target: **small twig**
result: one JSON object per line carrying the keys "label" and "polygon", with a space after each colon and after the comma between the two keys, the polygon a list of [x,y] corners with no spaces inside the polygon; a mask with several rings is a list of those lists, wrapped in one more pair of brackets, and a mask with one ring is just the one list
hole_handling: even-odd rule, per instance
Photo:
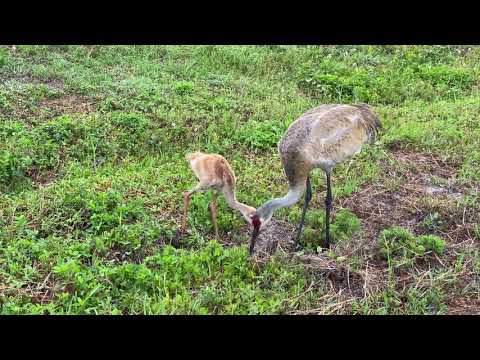
{"label": "small twig", "polygon": [[41,300],[42,305],[43,304],[46,296],[48,295],[49,290],[47,289],[44,294]]}
{"label": "small twig", "polygon": [[37,290],[39,290],[43,288],[44,288],[52,273],[50,271],[40,286],[37,286]]}
{"label": "small twig", "polygon": [[[296,311],[290,313],[292,314],[308,314],[317,313],[323,309],[323,307],[319,307],[321,308],[309,309],[311,310]],[[316,299],[317,301],[322,300],[328,297],[331,297],[336,296],[329,293],[327,294],[322,296]]]}
{"label": "small twig", "polygon": [[351,287],[350,288],[349,274],[350,272],[348,266],[347,267],[347,284],[350,294],[352,294]]}
{"label": "small twig", "polygon": [[90,57],[95,47],[96,46],[92,46],[89,51],[87,55],[87,57]]}
{"label": "small twig", "polygon": [[430,269],[429,271],[425,271],[420,277],[417,282],[414,288],[415,290],[417,289],[419,285],[423,280],[430,272]]}
{"label": "small twig", "polygon": [[[347,300],[337,303],[334,305],[329,309],[327,308],[324,313],[326,315],[332,314],[333,312],[337,310],[344,304],[350,303],[351,302],[356,300],[354,299],[347,299]],[[328,311],[330,312],[327,312]]]}
{"label": "small twig", "polygon": [[445,265],[441,260],[435,252],[434,254],[436,258],[440,263],[444,268],[445,266]]}
{"label": "small twig", "polygon": [[305,291],[291,299],[284,299],[284,301],[290,301],[288,302],[292,303],[300,298],[304,296],[309,292],[310,292],[313,287],[313,285],[319,283],[317,282],[312,281],[309,286]]}

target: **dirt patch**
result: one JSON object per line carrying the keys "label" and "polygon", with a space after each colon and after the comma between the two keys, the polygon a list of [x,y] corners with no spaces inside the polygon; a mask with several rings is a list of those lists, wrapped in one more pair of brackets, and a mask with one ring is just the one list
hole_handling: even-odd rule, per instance
{"label": "dirt patch", "polygon": [[456,163],[450,163],[443,160],[437,155],[432,153],[423,153],[404,150],[397,150],[392,153],[393,157],[399,162],[410,166],[415,179],[422,179],[428,182],[431,176],[432,175],[445,178],[448,178],[456,176],[460,164]]}
{"label": "dirt patch", "polygon": [[96,110],[96,105],[99,99],[80,95],[63,95],[59,97],[41,100],[38,104],[33,107],[29,105],[24,105],[20,102],[15,105],[14,109],[9,113],[19,119],[37,118],[39,117],[46,120],[66,114],[77,114],[75,113],[87,114]]}
{"label": "dirt patch", "polygon": [[32,303],[37,304],[47,304],[53,301],[55,290],[57,286],[54,280],[51,271],[45,277],[43,281],[39,283],[28,283],[24,284],[20,287],[9,285],[0,285],[0,298],[3,297],[7,298],[11,295],[16,296],[19,294],[23,296],[31,299]]}
{"label": "dirt patch", "polygon": [[[256,257],[262,257],[271,255],[280,250],[286,252],[291,251],[293,238],[295,233],[295,226],[285,221],[277,220],[272,218],[272,219],[265,229],[258,235],[255,246],[254,252]],[[241,230],[242,238],[243,240],[248,239],[248,244],[251,237],[252,227],[248,224]]]}
{"label": "dirt patch", "polygon": [[[272,219],[270,225],[258,236],[253,258],[255,262],[268,262],[275,253],[280,252],[286,255],[296,263],[300,263],[315,282],[312,286],[316,287],[321,286],[326,291],[329,296],[353,299],[359,299],[364,297],[368,293],[376,293],[381,287],[383,277],[383,270],[375,269],[368,262],[363,269],[354,271],[346,263],[341,260],[332,258],[323,253],[317,254],[309,254],[301,252],[295,252],[293,248],[293,240],[296,235],[296,227],[288,222]],[[251,228],[247,225],[243,231],[243,239],[250,239]]]}
{"label": "dirt patch", "polygon": [[449,315],[460,315],[458,314],[467,315],[480,315],[480,299],[471,299],[460,297],[454,299],[448,304],[448,308],[447,313]]}
{"label": "dirt patch", "polygon": [[387,287],[388,277],[385,270],[374,267],[368,262],[360,269],[354,270],[346,263],[329,257],[324,254],[312,255],[314,254],[291,254],[296,263],[300,263],[307,273],[309,273],[314,280],[307,288],[307,292],[315,288],[319,288],[321,295],[320,299],[322,306],[316,309],[293,311],[292,314],[347,314],[352,313],[352,303],[366,298],[378,296],[379,293]]}
{"label": "dirt patch", "polygon": [[[13,115],[18,118],[23,119],[34,117],[46,117],[59,116],[63,114],[84,113],[92,112],[96,110],[96,105],[99,100],[98,98],[76,94],[65,94],[65,84],[61,80],[55,79],[44,79],[40,80],[28,75],[23,75],[0,80],[1,85],[7,88],[12,92],[14,99],[11,100],[12,109],[8,110],[0,109],[5,114]],[[53,96],[32,103],[30,96],[21,89],[28,85],[38,86],[42,85],[55,94]],[[19,85],[20,83],[20,89],[17,89]]]}
{"label": "dirt patch", "polygon": [[54,183],[57,177],[57,173],[53,170],[47,171],[40,173],[38,171],[35,167],[31,167],[27,172],[26,175],[32,180],[34,184],[40,188],[44,188]]}
{"label": "dirt patch", "polygon": [[56,79],[43,79],[41,80],[27,74],[23,75],[11,76],[8,77],[0,78],[0,83],[5,86],[13,86],[12,82],[16,82],[20,83],[24,85],[45,85],[48,89],[59,92],[63,92],[65,88],[63,81]]}
{"label": "dirt patch", "polygon": [[67,113],[88,113],[94,111],[97,103],[97,99],[91,97],[75,95],[66,95],[59,98],[51,99],[45,99],[41,101],[38,105],[40,109],[47,109],[52,112],[52,115],[57,116]]}
{"label": "dirt patch", "polygon": [[[456,185],[454,181],[458,171],[458,164],[448,164],[434,154],[427,154],[402,151],[392,152],[391,156],[395,161],[395,165],[383,163],[384,174],[381,179],[374,184],[367,184],[351,196],[338,201],[339,206],[346,208],[353,212],[361,219],[364,230],[364,237],[370,243],[375,241],[383,229],[396,225],[407,228],[418,234],[425,233],[425,229],[419,226],[425,218],[433,209],[427,206],[425,200],[434,199],[440,208],[444,208],[442,218],[446,221],[442,228],[437,229],[438,235],[450,235],[452,242],[458,242],[468,238],[474,224],[467,221],[473,221],[474,209],[460,209],[461,215],[456,207],[456,201],[465,195],[466,190]],[[391,184],[392,179],[401,179],[398,183]],[[435,185],[440,181],[443,185]]]}
{"label": "dirt patch", "polygon": [[365,277],[358,271],[352,271],[348,266],[328,257],[324,255],[314,255],[310,254],[306,255],[295,255],[296,260],[302,263],[306,270],[317,279],[323,279],[328,292],[329,290],[336,294],[346,294],[350,297],[357,298],[361,298],[365,296],[365,292],[367,288]]}

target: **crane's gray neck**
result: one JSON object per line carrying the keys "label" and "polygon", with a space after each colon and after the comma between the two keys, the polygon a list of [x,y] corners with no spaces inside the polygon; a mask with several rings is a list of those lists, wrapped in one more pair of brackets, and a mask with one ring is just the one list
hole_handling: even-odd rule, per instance
{"label": "crane's gray neck", "polygon": [[297,202],[298,202],[302,195],[305,188],[305,184],[302,186],[298,186],[294,188],[289,189],[288,193],[284,197],[278,198],[273,199],[265,203],[257,210],[257,214],[265,215],[270,214],[281,208],[291,206]]}

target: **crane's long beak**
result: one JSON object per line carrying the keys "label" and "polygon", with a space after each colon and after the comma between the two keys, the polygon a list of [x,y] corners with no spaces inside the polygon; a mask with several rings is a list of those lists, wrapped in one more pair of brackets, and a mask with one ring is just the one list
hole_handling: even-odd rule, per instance
{"label": "crane's long beak", "polygon": [[250,245],[249,254],[252,255],[253,253],[254,248],[256,240],[258,236],[259,232],[259,227],[254,227],[252,234],[251,241],[250,240]]}

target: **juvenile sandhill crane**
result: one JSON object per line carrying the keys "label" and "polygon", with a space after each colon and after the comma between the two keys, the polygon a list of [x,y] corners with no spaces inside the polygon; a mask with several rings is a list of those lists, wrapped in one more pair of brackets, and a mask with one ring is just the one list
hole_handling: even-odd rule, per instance
{"label": "juvenile sandhill crane", "polygon": [[294,244],[297,249],[308,205],[312,196],[310,180],[310,174],[313,169],[320,168],[326,172],[327,191],[325,203],[326,207],[325,241],[322,247],[329,248],[330,244],[329,223],[332,203],[331,180],[331,173],[334,167],[349,157],[359,152],[364,144],[368,141],[374,141],[376,134],[381,127],[381,123],[369,105],[365,104],[349,105],[329,104],[319,106],[308,111],[295,120],[287,130],[278,144],[279,153],[289,185],[288,193],[283,197],[270,200],[258,208],[252,219],[253,230],[250,245],[250,254],[252,254],[257,236],[268,223],[276,210],[283,207],[289,207],[299,201],[306,188],[305,201],[301,218]]}
{"label": "juvenile sandhill crane", "polygon": [[199,184],[191,190],[184,192],[184,214],[182,228],[185,229],[187,220],[190,196],[195,192],[209,190],[213,190],[210,206],[212,221],[217,239],[218,239],[218,228],[216,218],[216,193],[222,193],[225,198],[227,203],[230,207],[239,211],[247,221],[251,224],[252,218],[256,209],[247,205],[237,201],[235,192],[236,180],[233,170],[228,162],[223,156],[216,154],[207,154],[200,152],[195,152],[190,154],[186,155],[186,160],[190,162],[191,167],[199,180]]}

